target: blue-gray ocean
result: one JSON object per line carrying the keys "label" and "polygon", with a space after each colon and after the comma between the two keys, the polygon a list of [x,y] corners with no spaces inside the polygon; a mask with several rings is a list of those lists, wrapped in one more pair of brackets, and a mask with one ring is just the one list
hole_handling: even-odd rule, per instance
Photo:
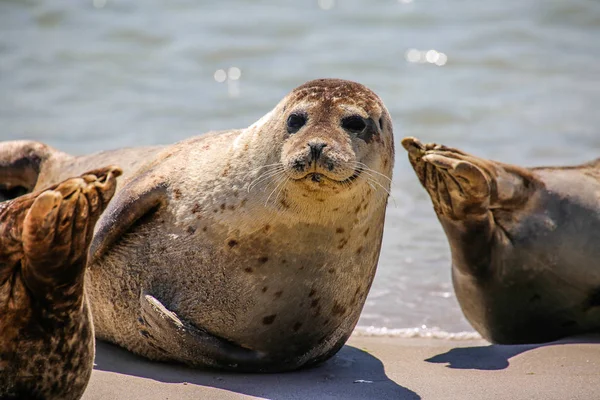
{"label": "blue-gray ocean", "polygon": [[414,175],[398,142],[404,135],[446,144],[489,158],[528,166],[577,163],[600,157],[600,0],[516,0],[494,1],[468,0],[247,0],[225,1],[169,0],[0,0],[0,140],[27,138],[43,141],[64,151],[81,154],[118,147],[170,143],[211,130],[244,127],[263,116],[292,88],[312,78],[337,77],[362,82],[381,96],[394,118],[397,150],[392,192],[378,272],[359,323],[362,332],[453,337],[466,337],[473,331],[462,315],[452,289],[448,245],[426,195]]}

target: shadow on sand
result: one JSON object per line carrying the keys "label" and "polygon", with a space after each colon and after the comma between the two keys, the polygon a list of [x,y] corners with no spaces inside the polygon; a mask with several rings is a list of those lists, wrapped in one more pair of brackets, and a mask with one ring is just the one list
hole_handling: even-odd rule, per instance
{"label": "shadow on sand", "polygon": [[424,360],[431,363],[448,363],[447,368],[458,369],[499,370],[506,369],[510,364],[511,358],[527,351],[542,347],[574,343],[600,343],[600,336],[590,335],[567,338],[553,342],[538,344],[512,345],[498,345],[494,344],[486,346],[468,347],[457,347],[445,353]]}
{"label": "shadow on sand", "polygon": [[344,346],[338,354],[322,365],[305,370],[276,374],[240,374],[216,371],[191,369],[184,366],[149,361],[108,343],[97,341],[95,369],[105,371],[147,378],[166,383],[184,383],[212,387],[243,394],[271,399],[382,399],[417,400],[422,398],[414,392],[396,383],[387,377],[382,362],[368,353],[351,346]]}

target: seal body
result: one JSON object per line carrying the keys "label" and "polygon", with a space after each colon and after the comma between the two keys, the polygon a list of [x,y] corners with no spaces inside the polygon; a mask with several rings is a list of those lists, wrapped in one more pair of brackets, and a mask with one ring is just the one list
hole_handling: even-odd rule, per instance
{"label": "seal body", "polygon": [[436,213],[449,241],[452,257],[452,276],[457,298],[467,319],[482,336],[493,342],[505,344],[547,342],[571,335],[592,332],[600,332],[600,160],[572,167],[523,168],[479,158],[449,147],[433,144],[423,144],[412,137],[402,140],[418,177],[430,196]]}
{"label": "seal body", "polygon": [[119,170],[113,167],[90,172],[81,177],[67,180],[56,186],[0,203],[0,316],[0,399],[79,399],[86,387],[93,367],[94,351],[93,325],[84,291],[84,271],[95,222],[113,195]]}
{"label": "seal body", "polygon": [[20,161],[21,167],[15,168],[17,158],[33,159],[14,155],[3,163],[12,167],[12,183],[3,182],[6,188],[26,187],[26,164],[39,185],[53,182],[62,176],[108,162],[121,164],[125,174],[114,200],[99,221],[90,251],[88,288],[98,338],[110,341],[152,359],[181,361],[190,365],[254,371],[284,371],[325,361],[342,347],[356,324],[375,273],[380,248],[394,156],[391,118],[380,99],[361,84],[338,80],[316,80],[296,88],[269,113],[246,129],[210,133],[162,148],[128,149],[75,158],[36,143],[8,143],[21,152],[37,154],[41,162]]}

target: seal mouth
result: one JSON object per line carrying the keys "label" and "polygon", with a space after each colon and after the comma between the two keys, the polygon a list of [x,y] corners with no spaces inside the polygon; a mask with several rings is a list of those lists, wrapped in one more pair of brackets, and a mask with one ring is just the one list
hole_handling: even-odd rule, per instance
{"label": "seal mouth", "polygon": [[312,172],[299,179],[295,179],[298,181],[304,180],[308,180],[315,183],[320,183],[325,180],[341,185],[350,183],[357,179],[361,175],[362,170],[358,169],[355,170],[353,175],[343,180],[338,180],[328,177],[324,174],[316,172]]}

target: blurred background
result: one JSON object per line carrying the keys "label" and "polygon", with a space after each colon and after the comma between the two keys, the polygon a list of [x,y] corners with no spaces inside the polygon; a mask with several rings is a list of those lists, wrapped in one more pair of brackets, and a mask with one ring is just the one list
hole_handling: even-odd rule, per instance
{"label": "blurred background", "polygon": [[415,136],[427,142],[439,142],[489,158],[529,166],[583,162],[600,156],[600,0],[510,0],[500,1],[460,0],[239,0],[235,1],[149,0],[0,0],[0,140],[35,139],[76,155],[119,147],[170,143],[211,130],[246,127],[270,110],[286,93],[309,79],[328,77],[344,78],[364,83],[382,97],[394,120],[397,152],[393,186],[378,273],[359,324],[365,334],[429,335],[445,337],[466,337],[473,331],[462,315],[452,291],[448,245],[426,195],[412,172],[399,142],[403,136]]}

